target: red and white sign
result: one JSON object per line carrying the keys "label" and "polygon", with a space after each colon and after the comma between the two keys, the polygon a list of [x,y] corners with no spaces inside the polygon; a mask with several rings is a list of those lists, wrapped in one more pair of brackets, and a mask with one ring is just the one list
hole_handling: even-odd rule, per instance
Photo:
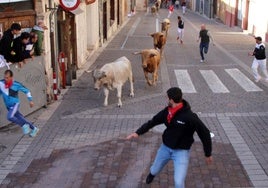
{"label": "red and white sign", "polygon": [[59,0],[59,2],[63,9],[69,11],[73,11],[78,8],[79,4],[80,4],[80,0]]}

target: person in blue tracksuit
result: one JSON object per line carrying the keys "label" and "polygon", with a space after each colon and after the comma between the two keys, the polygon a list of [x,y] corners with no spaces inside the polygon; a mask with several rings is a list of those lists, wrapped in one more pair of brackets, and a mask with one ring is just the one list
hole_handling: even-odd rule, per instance
{"label": "person in blue tracksuit", "polygon": [[13,72],[10,70],[6,70],[4,74],[4,79],[0,81],[0,95],[2,95],[4,103],[8,111],[7,118],[10,121],[22,127],[23,132],[26,136],[27,133],[31,137],[35,137],[39,130],[39,129],[27,120],[25,118],[19,111],[20,101],[18,96],[18,92],[20,91],[26,94],[28,99],[30,103],[30,107],[33,107],[34,105],[30,91],[30,90],[18,82],[13,80]]}

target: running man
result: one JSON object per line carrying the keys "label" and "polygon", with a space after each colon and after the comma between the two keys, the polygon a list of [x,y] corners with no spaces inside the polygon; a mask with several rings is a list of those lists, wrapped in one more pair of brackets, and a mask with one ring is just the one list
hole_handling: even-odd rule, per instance
{"label": "running man", "polygon": [[178,16],[178,28],[177,32],[178,32],[177,40],[180,40],[180,43],[183,44],[184,29],[184,21],[180,18],[182,17]]}
{"label": "running man", "polygon": [[146,179],[146,183],[149,184],[151,183],[156,175],[160,173],[160,172],[170,159],[174,162],[174,174],[175,188],[184,188],[190,156],[190,149],[194,141],[193,135],[196,131],[201,140],[203,147],[205,158],[207,164],[211,164],[213,160],[212,155],[212,143],[209,129],[205,125],[194,112],[192,112],[190,105],[187,101],[182,98],[182,92],[180,88],[176,87],[173,87],[167,90],[168,106],[159,112],[150,120],[145,123],[139,128],[134,132],[128,135],[126,139],[131,140],[129,139],[137,138],[143,134],[144,134],[154,127],[161,124],[165,124],[166,128],[163,133],[162,138],[163,142],[159,148],[152,166],[151,165],[150,171]]}
{"label": "running man", "polygon": [[4,74],[4,79],[0,81],[0,95],[2,95],[5,104],[8,111],[7,118],[10,121],[22,127],[23,132],[26,136],[28,133],[30,137],[35,137],[37,134],[39,130],[38,128],[28,121],[25,118],[19,111],[20,99],[19,101],[18,92],[20,91],[26,94],[29,101],[30,107],[33,107],[34,105],[30,91],[20,83],[16,81],[13,80],[13,72],[10,70],[6,70]]}
{"label": "running man", "polygon": [[255,79],[255,82],[259,82],[261,79],[261,77],[259,73],[258,72],[258,67],[260,67],[260,69],[262,72],[265,78],[265,82],[266,80],[268,83],[268,75],[266,65],[266,61],[265,46],[263,42],[261,37],[255,37],[256,43],[254,51],[248,53],[248,55],[253,56],[255,56],[254,60],[253,60],[251,68],[252,68],[253,75]]}
{"label": "running man", "polygon": [[201,27],[201,29],[199,33],[199,38],[197,40],[198,43],[200,39],[200,44],[199,46],[201,59],[200,62],[203,63],[205,59],[204,57],[204,53],[207,54],[208,52],[210,40],[210,38],[213,43],[214,46],[214,42],[212,37],[208,30],[206,28],[205,24],[202,24]]}

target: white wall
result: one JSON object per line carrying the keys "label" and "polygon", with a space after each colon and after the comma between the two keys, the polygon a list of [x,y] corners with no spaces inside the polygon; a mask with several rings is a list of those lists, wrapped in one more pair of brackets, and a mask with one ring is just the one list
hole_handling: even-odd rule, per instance
{"label": "white wall", "polygon": [[[251,0],[249,6],[249,14],[248,27],[248,31],[256,36],[260,36],[264,39],[263,40],[265,39],[265,35],[268,31],[268,13],[267,9],[268,5],[268,1],[266,0]],[[255,34],[254,31],[254,27],[255,29]]]}
{"label": "white wall", "polygon": [[87,18],[86,7],[85,3],[81,3],[79,7],[79,10],[80,8],[82,12],[78,14],[77,13],[75,17],[76,27],[76,34],[77,52],[77,65],[79,69],[86,61],[86,58],[88,54],[87,45],[87,34],[88,36],[87,29]]}
{"label": "white wall", "polygon": [[100,3],[96,0],[94,3],[86,6],[86,22],[87,28],[86,26],[87,34],[87,49],[90,50],[96,50],[94,49],[98,48],[99,40],[99,18],[98,3]]}

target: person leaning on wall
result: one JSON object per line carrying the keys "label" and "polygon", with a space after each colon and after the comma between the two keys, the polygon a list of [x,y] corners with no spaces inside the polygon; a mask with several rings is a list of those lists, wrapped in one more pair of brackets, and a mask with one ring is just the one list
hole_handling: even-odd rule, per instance
{"label": "person leaning on wall", "polygon": [[43,20],[39,20],[36,25],[32,28],[32,32],[36,33],[38,35],[38,39],[35,46],[35,50],[34,55],[37,56],[38,56],[42,55],[43,49],[43,44],[44,34],[44,30],[45,30],[49,29],[45,25]]}

